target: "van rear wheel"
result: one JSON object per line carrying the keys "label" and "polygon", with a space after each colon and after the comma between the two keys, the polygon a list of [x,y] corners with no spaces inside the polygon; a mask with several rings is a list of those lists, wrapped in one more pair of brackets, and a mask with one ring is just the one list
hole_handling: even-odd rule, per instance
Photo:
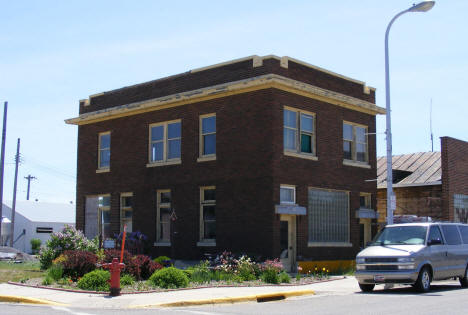
{"label": "van rear wheel", "polygon": [[374,289],[375,285],[376,284],[363,284],[359,283],[359,288],[360,286],[361,291],[366,292],[370,292]]}
{"label": "van rear wheel", "polygon": [[414,286],[419,292],[428,292],[430,289],[431,278],[431,274],[429,268],[427,267],[423,267],[420,272],[417,280]]}
{"label": "van rear wheel", "polygon": [[468,265],[465,270],[465,272],[464,276],[459,278],[460,283],[463,288],[467,288],[468,286]]}

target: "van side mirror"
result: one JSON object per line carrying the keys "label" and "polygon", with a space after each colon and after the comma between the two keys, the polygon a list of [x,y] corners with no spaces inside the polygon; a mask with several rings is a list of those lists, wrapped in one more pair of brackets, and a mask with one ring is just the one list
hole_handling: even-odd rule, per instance
{"label": "van side mirror", "polygon": [[433,239],[429,241],[428,242],[428,246],[436,245],[440,245],[442,244],[442,240],[440,239]]}

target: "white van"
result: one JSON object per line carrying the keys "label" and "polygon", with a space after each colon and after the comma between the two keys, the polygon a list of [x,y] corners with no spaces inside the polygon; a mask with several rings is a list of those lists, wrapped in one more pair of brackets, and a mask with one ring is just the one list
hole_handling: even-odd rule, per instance
{"label": "white van", "polygon": [[410,284],[422,293],[430,290],[430,283],[434,280],[441,280],[458,277],[462,287],[468,287],[468,225],[456,223],[409,223],[388,225],[377,234],[373,242],[356,256],[356,271],[355,275],[362,291],[368,292],[373,290],[376,284],[392,283],[397,284]]}

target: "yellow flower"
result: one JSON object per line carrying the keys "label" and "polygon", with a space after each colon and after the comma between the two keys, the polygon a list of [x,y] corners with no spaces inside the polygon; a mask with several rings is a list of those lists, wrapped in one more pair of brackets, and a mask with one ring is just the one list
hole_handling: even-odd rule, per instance
{"label": "yellow flower", "polygon": [[324,267],[321,269],[324,271],[327,269]]}
{"label": "yellow flower", "polygon": [[329,271],[327,268],[326,272],[328,273]]}

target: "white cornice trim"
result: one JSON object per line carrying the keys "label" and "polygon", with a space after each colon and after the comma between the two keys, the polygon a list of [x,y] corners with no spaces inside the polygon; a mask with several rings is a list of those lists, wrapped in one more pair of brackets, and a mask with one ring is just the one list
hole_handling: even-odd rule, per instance
{"label": "white cornice trim", "polygon": [[366,113],[375,115],[385,113],[385,109],[377,106],[372,103],[336,92],[325,89],[302,82],[274,74],[269,74],[212,86],[200,89],[165,96],[139,102],[131,103],[82,114],[78,117],[65,120],[67,124],[81,125],[106,120],[158,110],[171,107],[179,106],[216,98],[270,88],[275,88],[333,104],[339,106]]}

